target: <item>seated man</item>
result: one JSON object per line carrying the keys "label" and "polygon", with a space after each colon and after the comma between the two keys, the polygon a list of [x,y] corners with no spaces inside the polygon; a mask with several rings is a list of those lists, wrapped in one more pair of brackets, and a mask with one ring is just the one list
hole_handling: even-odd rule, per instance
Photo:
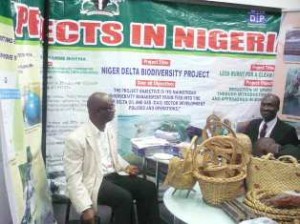
{"label": "seated man", "polygon": [[[277,117],[277,113],[279,110],[280,104],[280,100],[278,96],[274,94],[266,94],[262,99],[260,107],[260,112],[263,119],[255,119],[251,121],[246,129],[245,133],[249,136],[253,145],[255,146],[258,139],[268,137],[274,139],[275,143],[279,145],[274,153],[276,154],[280,154],[280,150],[286,145],[295,145],[299,144],[297,134],[295,128],[288,124],[282,121]],[[253,154],[257,154],[255,147]]]}
{"label": "seated man", "polygon": [[142,224],[155,224],[159,223],[159,214],[157,198],[157,193],[155,184],[144,179],[137,177],[138,169],[136,166],[130,165],[118,154],[117,149],[116,137],[109,122],[113,119],[115,112],[115,108],[111,97],[105,93],[97,92],[91,95],[87,102],[87,107],[89,115],[89,122],[78,128],[69,135],[65,143],[64,160],[64,164],[67,182],[67,187],[70,199],[77,212],[81,214],[82,223],[89,223],[94,224],[96,221],[97,204],[104,204],[112,207],[114,215],[113,224],[131,224],[133,200],[136,200],[138,220]]}

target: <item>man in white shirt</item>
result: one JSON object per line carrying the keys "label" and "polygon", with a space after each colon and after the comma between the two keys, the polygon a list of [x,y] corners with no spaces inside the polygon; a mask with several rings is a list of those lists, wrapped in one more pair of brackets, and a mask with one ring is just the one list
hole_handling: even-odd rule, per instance
{"label": "man in white shirt", "polygon": [[99,92],[95,92],[88,98],[87,105],[90,122],[89,122],[78,128],[69,135],[65,142],[64,163],[67,182],[67,187],[70,199],[77,212],[81,214],[82,223],[94,224],[96,221],[97,204],[104,204],[112,207],[114,217],[113,224],[130,224],[132,221],[132,212],[133,200],[136,201],[139,223],[144,224],[154,224],[159,223],[159,216],[156,186],[151,182],[137,177],[138,169],[136,166],[130,165],[117,153],[117,138],[109,122],[114,118],[115,108],[111,97],[105,93]]}

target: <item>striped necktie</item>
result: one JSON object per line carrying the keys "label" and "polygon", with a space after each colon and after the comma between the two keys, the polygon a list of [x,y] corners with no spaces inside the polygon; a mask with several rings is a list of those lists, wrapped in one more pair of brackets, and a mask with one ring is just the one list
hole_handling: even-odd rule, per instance
{"label": "striped necktie", "polygon": [[264,123],[263,127],[260,132],[260,138],[264,138],[266,134],[267,127],[268,127],[266,123]]}

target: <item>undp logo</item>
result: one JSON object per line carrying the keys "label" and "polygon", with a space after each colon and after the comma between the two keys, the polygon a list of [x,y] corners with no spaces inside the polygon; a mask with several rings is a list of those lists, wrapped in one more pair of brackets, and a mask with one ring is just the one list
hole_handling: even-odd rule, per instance
{"label": "undp logo", "polygon": [[254,24],[265,24],[267,22],[267,18],[265,13],[264,11],[256,10],[251,10],[249,13],[249,15],[248,22]]}

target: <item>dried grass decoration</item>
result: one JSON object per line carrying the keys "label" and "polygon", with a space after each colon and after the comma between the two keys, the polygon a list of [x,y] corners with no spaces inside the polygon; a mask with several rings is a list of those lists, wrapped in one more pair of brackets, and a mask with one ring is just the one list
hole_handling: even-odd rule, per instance
{"label": "dried grass decoration", "polygon": [[260,216],[263,216],[268,217],[282,224],[300,224],[300,207],[283,207],[279,208],[271,205],[267,202],[278,195],[282,195],[284,193],[281,191],[271,191],[264,189],[260,190],[254,189],[252,190],[247,192],[244,202],[254,213]]}
{"label": "dried grass decoration", "polygon": [[215,121],[208,123],[205,129],[208,127],[222,127],[226,129],[228,135],[217,135],[209,137],[194,151],[193,158],[194,175],[198,181],[202,192],[203,198],[206,202],[216,205],[228,200],[231,200],[243,193],[243,181],[246,176],[246,167],[250,157],[249,153],[251,150],[248,139],[243,137],[239,140],[235,132],[227,125],[218,121]]}
{"label": "dried grass decoration", "polygon": [[183,158],[175,157],[172,158],[169,163],[168,167],[168,171],[164,184],[175,188],[176,189],[183,189],[192,190],[196,182],[196,180],[193,175],[192,154],[192,150],[194,150],[196,146],[197,148],[197,143],[198,137],[194,136],[189,147],[187,148],[183,154]]}

